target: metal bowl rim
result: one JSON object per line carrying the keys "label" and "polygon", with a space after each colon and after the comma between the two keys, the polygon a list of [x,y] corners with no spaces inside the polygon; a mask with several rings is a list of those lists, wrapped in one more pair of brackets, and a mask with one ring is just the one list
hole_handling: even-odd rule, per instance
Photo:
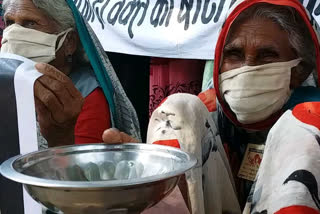
{"label": "metal bowl rim", "polygon": [[15,170],[13,165],[16,161],[21,159],[35,154],[57,149],[64,149],[72,147],[101,146],[106,146],[106,144],[100,144],[89,144],[65,146],[50,148],[45,150],[37,151],[23,155],[18,155],[7,160],[0,165],[0,174],[9,179],[22,184],[43,187],[74,190],[75,189],[88,189],[124,187],[134,186],[146,184],[169,179],[175,177],[180,176],[192,168],[197,164],[197,160],[194,155],[190,154],[179,149],[173,147],[160,145],[139,143],[132,143],[118,144],[108,145],[108,150],[110,147],[110,150],[123,147],[124,148],[132,146],[137,146],[141,148],[153,147],[157,147],[163,150],[169,150],[173,152],[177,152],[186,155],[188,161],[186,163],[182,163],[180,168],[176,170],[163,174],[134,179],[126,180],[97,181],[83,182],[85,181],[65,181],[45,179],[26,175]]}

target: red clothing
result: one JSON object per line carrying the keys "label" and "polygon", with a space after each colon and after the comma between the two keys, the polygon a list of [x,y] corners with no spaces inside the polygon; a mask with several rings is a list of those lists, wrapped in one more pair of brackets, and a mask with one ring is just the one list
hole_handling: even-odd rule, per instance
{"label": "red clothing", "polygon": [[77,123],[75,129],[75,144],[98,143],[102,143],[102,135],[105,129],[111,128],[110,112],[108,104],[106,99],[101,88],[97,88],[85,98],[84,106],[83,104],[82,110],[78,118]]}

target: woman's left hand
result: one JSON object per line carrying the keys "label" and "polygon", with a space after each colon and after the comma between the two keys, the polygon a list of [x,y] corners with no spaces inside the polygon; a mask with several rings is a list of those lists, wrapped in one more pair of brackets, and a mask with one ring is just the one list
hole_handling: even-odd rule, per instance
{"label": "woman's left hand", "polygon": [[71,80],[64,74],[51,65],[42,63],[38,63],[35,67],[39,72],[43,74],[35,83],[34,88],[35,103],[38,121],[40,126],[40,132],[46,139],[50,147],[63,145],[74,144],[74,131],[77,119],[81,111],[84,99],[79,91],[75,87]]}

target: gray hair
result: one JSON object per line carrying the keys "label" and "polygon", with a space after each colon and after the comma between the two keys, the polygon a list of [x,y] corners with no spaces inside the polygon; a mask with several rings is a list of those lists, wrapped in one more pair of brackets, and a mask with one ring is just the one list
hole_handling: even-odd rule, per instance
{"label": "gray hair", "polygon": [[[71,28],[75,29],[75,21],[71,10],[67,4],[65,0],[32,0],[35,6],[43,11],[50,17],[56,21],[61,29],[59,30],[63,31],[69,28]],[[3,0],[3,6],[4,12],[7,8],[7,7],[11,0]]]}
{"label": "gray hair", "polygon": [[304,67],[304,72],[308,71],[309,72],[313,71],[316,67],[316,63],[315,46],[311,36],[310,32],[302,18],[294,8],[286,6],[282,6],[269,4],[265,3],[259,3],[242,12],[237,18],[234,23],[235,25],[241,23],[249,18],[256,19],[260,18],[272,20],[272,21],[280,26],[283,30],[287,32],[289,41],[292,48],[298,57],[302,59],[302,64]]}
{"label": "gray hair", "polygon": [[61,31],[65,30],[69,28],[71,28],[75,29],[75,21],[71,10],[65,0],[32,0],[35,6],[44,11],[48,15],[56,21],[61,27]]}
{"label": "gray hair", "polygon": [[[61,32],[70,28],[73,28],[76,32],[76,24],[72,12],[70,8],[65,0],[32,0],[32,1],[36,7],[40,9],[51,18],[57,22]],[[83,48],[81,44],[80,44],[77,49],[74,57],[76,61],[74,64],[81,63],[87,63],[88,59]],[[7,7],[11,0],[3,0],[3,8],[5,12],[7,8]]]}

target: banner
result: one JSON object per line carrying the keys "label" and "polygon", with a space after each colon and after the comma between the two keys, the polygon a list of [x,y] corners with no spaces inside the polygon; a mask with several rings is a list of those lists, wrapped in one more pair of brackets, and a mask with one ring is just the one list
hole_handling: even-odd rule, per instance
{"label": "banner", "polygon": [[[0,145],[0,164],[10,158],[16,155],[29,153],[38,150],[35,109],[33,85],[35,80],[42,75],[34,67],[35,63],[28,59],[18,56],[10,54],[0,54],[0,118],[0,136],[1,140]],[[1,214],[41,214],[42,212],[41,206],[31,198],[21,185],[5,178],[0,173],[0,210]]]}
{"label": "banner", "polygon": [[[215,46],[219,32],[229,9],[236,0],[73,0],[75,4],[85,20],[90,24],[100,41],[105,51],[148,56],[172,58],[199,59],[214,59]],[[300,0],[317,21],[320,21],[320,0]]]}
{"label": "banner", "polygon": [[232,0],[73,0],[82,15],[89,23],[99,38],[105,51],[124,53],[138,55],[177,58],[212,59],[214,54],[215,42],[222,24],[228,10],[231,4]]}

